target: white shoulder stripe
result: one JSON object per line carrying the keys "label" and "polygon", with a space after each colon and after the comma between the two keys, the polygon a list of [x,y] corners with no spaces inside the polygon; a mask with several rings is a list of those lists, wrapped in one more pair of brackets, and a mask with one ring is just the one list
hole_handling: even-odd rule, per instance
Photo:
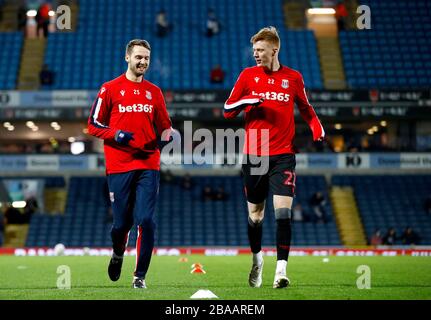
{"label": "white shoulder stripe", "polygon": [[234,103],[230,104],[225,103],[224,108],[226,110],[228,110],[236,108],[244,104],[252,104],[256,103],[260,101],[260,99],[261,98],[258,97],[254,98],[242,99]]}
{"label": "white shoulder stripe", "polygon": [[322,136],[320,137],[324,138],[325,136],[325,132],[323,126],[320,124],[322,131]]}
{"label": "white shoulder stripe", "polygon": [[100,126],[108,128],[109,127],[99,122],[97,118],[98,118],[98,116],[103,99],[99,97],[97,103],[93,117],[94,123]]}

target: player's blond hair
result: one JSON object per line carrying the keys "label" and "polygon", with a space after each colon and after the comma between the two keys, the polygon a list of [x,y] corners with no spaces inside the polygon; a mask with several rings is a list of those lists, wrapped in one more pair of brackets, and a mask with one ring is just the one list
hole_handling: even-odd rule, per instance
{"label": "player's blond hair", "polygon": [[250,40],[251,44],[254,44],[259,41],[266,41],[274,45],[275,47],[280,48],[280,38],[279,36],[276,28],[272,26],[271,26],[260,29],[256,34],[252,36]]}

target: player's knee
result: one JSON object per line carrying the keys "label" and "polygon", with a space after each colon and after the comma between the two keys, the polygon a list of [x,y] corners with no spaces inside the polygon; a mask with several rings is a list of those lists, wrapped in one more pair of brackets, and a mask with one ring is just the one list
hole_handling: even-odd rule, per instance
{"label": "player's knee", "polygon": [[138,225],[145,229],[146,228],[155,228],[155,223],[153,218],[151,217],[145,217],[147,218],[143,218]]}
{"label": "player's knee", "polygon": [[279,209],[275,209],[275,219],[278,220],[290,220],[291,218],[291,209],[289,208],[277,208]]}
{"label": "player's knee", "polygon": [[249,224],[251,220],[253,223],[258,225],[262,223],[264,216],[264,207],[257,206],[254,208],[249,208]]}
{"label": "player's knee", "polygon": [[117,232],[121,234],[129,232],[133,225],[134,224],[130,225],[129,223],[121,222],[115,222],[112,227],[112,231]]}
{"label": "player's knee", "polygon": [[249,216],[248,219],[248,224],[252,227],[260,227],[258,226],[262,225],[263,221],[263,217],[261,218],[253,218]]}
{"label": "player's knee", "polygon": [[264,209],[265,207],[263,202],[262,204],[260,204],[251,206],[250,205],[248,210],[249,212],[249,217],[254,220],[262,220],[264,216]]}

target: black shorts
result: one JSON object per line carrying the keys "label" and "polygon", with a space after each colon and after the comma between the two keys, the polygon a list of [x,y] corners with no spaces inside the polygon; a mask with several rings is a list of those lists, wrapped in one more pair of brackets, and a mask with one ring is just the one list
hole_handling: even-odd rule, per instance
{"label": "black shorts", "polygon": [[280,154],[280,155],[261,157],[250,155],[244,155],[242,170],[243,179],[247,201],[256,204],[261,203],[267,198],[269,189],[275,195],[289,196],[293,197],[295,193],[295,188],[296,176],[295,172],[296,162],[295,154]]}

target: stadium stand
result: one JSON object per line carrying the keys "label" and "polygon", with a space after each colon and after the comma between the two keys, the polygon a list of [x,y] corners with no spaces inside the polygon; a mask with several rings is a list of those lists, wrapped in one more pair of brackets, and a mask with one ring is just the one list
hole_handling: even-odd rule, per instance
{"label": "stadium stand", "polygon": [[[56,78],[54,85],[41,87],[45,89],[98,89],[102,83],[124,72],[123,53],[126,42],[133,38],[147,38],[153,46],[152,72],[147,77],[164,89],[230,89],[238,75],[244,67],[253,65],[249,41],[250,36],[263,26],[274,25],[279,28],[282,40],[281,61],[287,65],[302,72],[307,87],[311,89],[323,89],[323,84],[316,40],[312,30],[288,30],[285,26],[282,0],[259,1],[242,1],[238,0],[206,1],[191,0],[178,2],[172,0],[143,2],[136,0],[121,1],[113,0],[79,1],[79,16],[76,31],[65,33],[52,33],[48,39],[44,62],[55,72]],[[431,4],[425,0],[416,1],[364,0],[360,3],[369,5],[372,12],[371,29],[340,31],[339,38],[347,84],[351,88],[428,88],[431,84],[431,48],[427,36],[431,29]],[[5,89],[15,89],[20,61],[16,52],[22,52],[23,36],[17,32],[1,32],[0,41],[7,47],[0,55],[0,67],[0,88]],[[155,36],[154,24],[156,13],[162,8],[167,9],[167,13],[175,29],[165,38],[161,39]],[[207,8],[214,8],[223,28],[218,36],[208,38],[204,36]],[[227,75],[223,84],[214,84],[209,81],[210,69],[219,63]],[[395,24],[392,17],[398,17]],[[117,19],[124,16],[128,19]],[[136,10],[128,10],[131,6]],[[263,14],[256,15],[256,11]]]}
{"label": "stadium stand", "polygon": [[24,176],[26,177],[18,176],[2,176],[0,179],[43,179],[45,188],[63,188],[66,186],[66,182],[64,177],[58,176],[49,176],[45,177],[35,176]]}
{"label": "stadium stand", "polygon": [[[125,44],[132,38],[144,38],[149,40],[153,49],[152,66],[147,78],[165,90],[231,89],[238,75],[244,67],[255,65],[250,51],[249,37],[263,26],[273,25],[278,28],[282,39],[281,62],[302,72],[307,88],[322,89],[321,67],[314,32],[307,30],[288,30],[285,26],[282,0],[257,1],[225,0],[150,1],[130,0],[80,0],[77,31],[49,34],[44,60],[56,74],[56,83],[44,89],[98,89],[102,83],[124,72],[125,64],[123,60]],[[431,2],[423,0],[417,1],[363,0],[372,10],[372,30],[341,31],[339,35],[345,73],[350,88],[428,88],[431,84],[431,45],[427,37],[431,29]],[[157,246],[247,246],[246,202],[240,177],[194,176],[195,184],[191,190],[184,190],[176,183],[165,183],[161,186],[157,214]],[[400,235],[405,227],[410,226],[421,235],[423,245],[431,243],[431,220],[423,212],[423,202],[429,192],[430,176],[333,176],[332,185],[352,186],[368,240],[377,227],[384,231],[393,226]],[[33,215],[25,245],[51,247],[60,242],[68,246],[110,247],[110,225],[108,217],[108,202],[104,177],[73,177],[69,180],[64,214],[51,215],[46,212]],[[325,206],[330,219],[325,225],[299,221],[293,224],[293,245],[342,245],[330,201]],[[0,89],[15,89],[23,44],[23,34],[16,32],[1,32],[0,40],[3,49],[0,55]],[[323,191],[328,199],[328,186],[323,176],[299,175],[297,182],[297,196],[293,204],[300,203],[306,212],[310,213],[309,197],[317,191]],[[53,190],[47,198],[60,205],[52,209],[62,214],[63,208],[59,200],[66,185],[64,177],[47,177],[45,187]],[[156,38],[154,25],[156,13],[164,7],[175,29],[165,38]],[[213,8],[222,25],[221,33],[211,39],[204,36],[208,8]],[[217,188],[222,185],[229,197],[224,201],[202,201],[201,195],[202,188],[207,185]],[[272,247],[275,243],[275,223],[273,214],[266,214],[262,245]],[[227,75],[223,84],[212,84],[209,80],[210,69],[219,63]],[[136,234],[134,229],[130,235],[129,245],[135,245]],[[272,213],[273,205],[268,201],[266,210]]]}
{"label": "stadium stand", "polygon": [[[121,1],[111,0],[81,0],[80,5],[77,31],[70,33],[55,33],[50,35],[44,60],[56,74],[56,84],[43,89],[98,89],[102,83],[120,75],[125,69],[124,49],[127,42],[134,38],[146,38],[152,46],[152,66],[147,78],[164,89],[231,89],[237,77],[243,68],[254,64],[250,49],[249,38],[263,26],[272,25],[279,27],[282,45],[280,60],[287,65],[302,72],[307,87],[317,89],[322,88],[321,74],[314,33],[306,30],[290,31],[284,27],[283,4],[282,0],[258,1],[223,0],[219,1],[207,1],[191,0],[178,2],[173,0],[161,1],[152,0],[144,2],[136,0]],[[156,38],[154,25],[156,14],[161,8],[165,8],[169,19],[173,24],[173,31],[165,38]],[[210,38],[204,36],[208,8],[212,8],[221,20],[222,30],[217,36]],[[227,75],[223,84],[213,84],[209,82],[210,69],[219,63]]]}
{"label": "stadium stand", "polygon": [[103,195],[105,178],[93,177],[75,177],[70,179],[69,184],[66,208],[64,215],[51,216],[42,213],[33,216],[31,221],[29,233],[27,241],[27,245],[40,246],[53,246],[58,243],[63,243],[70,246],[89,246],[93,244],[96,246],[108,245],[110,227],[106,222],[106,217],[108,213],[106,197]]}
{"label": "stadium stand", "polygon": [[[172,245],[229,245],[248,246],[247,231],[246,201],[243,192],[242,180],[238,177],[215,177],[195,177],[195,187],[189,191],[185,191],[176,185],[161,185],[158,217],[159,221],[158,225],[160,237],[159,244],[163,246]],[[332,220],[326,224],[294,223],[293,228],[293,245],[310,245],[315,244],[336,245],[340,243],[335,224]],[[326,183],[323,176],[300,176],[298,180],[298,197],[296,201],[301,203],[309,212],[308,199],[317,190],[326,190]],[[221,185],[229,196],[226,201],[201,201],[201,191],[207,185],[217,188]],[[263,246],[275,245],[275,222],[273,214],[266,214],[264,225]],[[267,212],[273,212],[273,206],[271,202],[267,202]],[[326,206],[328,213],[332,217],[332,212],[329,203]],[[166,238],[163,234],[171,234],[173,238]]]}
{"label": "stadium stand", "polygon": [[[24,215],[20,218],[21,222],[16,221],[11,223],[6,224],[5,231],[5,240],[4,247],[23,247],[28,240],[30,234],[28,233],[29,229],[29,225],[27,221],[30,217],[35,215],[24,211]],[[57,190],[65,187],[65,181],[63,177],[26,177],[27,180],[36,179],[44,181],[44,186],[45,194],[53,189]],[[4,177],[0,178],[0,184],[2,179],[9,180],[18,180],[23,178],[21,177],[14,177]],[[47,209],[46,196],[45,199],[45,204],[44,208]],[[40,204],[36,203],[36,207],[41,208]],[[46,215],[47,210],[45,210],[43,215]],[[27,216],[28,213],[31,216]]]}
{"label": "stadium stand", "polygon": [[349,86],[353,88],[427,88],[431,85],[431,45],[427,36],[431,30],[431,22],[429,18],[431,14],[431,3],[425,0],[415,1],[365,0],[360,3],[370,6],[372,17],[370,30],[341,31],[339,34],[345,72]]}
{"label": "stadium stand", "polygon": [[[367,237],[369,240],[376,229],[381,229],[384,234],[389,227],[393,227],[397,230],[397,235],[400,236],[405,228],[409,226],[418,233],[422,239],[421,244],[427,244],[431,243],[431,220],[429,216],[426,216],[424,209],[424,202],[429,193],[429,187],[431,184],[431,175],[367,175],[353,176],[349,175],[343,176],[336,175],[332,177],[332,185],[353,187]],[[396,244],[402,244],[399,240]]]}
{"label": "stadium stand", "polygon": [[[246,213],[246,204],[240,177],[219,177],[199,176],[194,178],[194,187],[190,190],[185,190],[175,182],[161,184],[156,218],[157,224],[156,246],[247,246]],[[408,225],[421,236],[421,244],[431,243],[431,219],[424,214],[423,203],[428,195],[431,175],[349,175],[345,176],[335,175],[332,179],[332,185],[353,187],[367,237],[369,240],[376,229],[380,229],[384,232],[392,226],[396,229],[399,236]],[[68,246],[87,246],[91,247],[110,246],[110,224],[107,220],[108,208],[104,191],[105,177],[72,177],[69,184],[68,199],[65,214],[54,216],[43,214],[35,214],[32,219],[26,245],[33,246],[51,247],[60,242]],[[330,218],[327,223],[295,222],[293,226],[293,235],[292,244],[301,246],[318,245],[341,245],[330,202],[325,205]],[[294,203],[300,203],[306,211],[311,212],[308,202],[309,197],[316,191],[328,192],[324,176],[303,176],[297,178],[297,196]],[[229,196],[226,201],[202,201],[201,196],[202,188],[207,185],[217,188],[221,185]],[[273,215],[267,214],[265,218],[263,246],[274,246],[275,225]],[[129,246],[133,246],[136,240],[136,234],[134,228],[130,234]],[[267,211],[272,210],[272,203],[267,202]],[[408,192],[415,189],[415,193]]]}
{"label": "stadium stand", "polygon": [[[199,176],[194,178],[194,187],[190,190],[184,190],[178,183],[162,183],[160,190],[160,196],[156,216],[157,228],[156,245],[164,247],[169,246],[248,246],[246,205],[241,178],[236,176],[232,177]],[[110,232],[111,225],[107,220],[108,211],[105,184],[105,177],[73,177],[70,179],[66,211],[64,215],[51,216],[44,214],[33,215],[26,244],[27,246],[52,247],[61,242],[67,246],[79,246],[98,247],[111,245]],[[293,224],[293,244],[302,246],[315,245],[341,245],[332,213],[331,206],[327,202],[326,207],[330,220],[325,224],[320,224],[297,222]],[[301,203],[306,210],[311,210],[308,206],[308,198],[316,191],[327,191],[326,182],[324,176],[300,176],[297,181],[298,187],[298,197],[295,201]],[[222,186],[229,198],[224,201],[202,201],[201,196],[202,188],[207,185],[216,188]],[[275,223],[273,214],[267,214],[265,218],[263,241],[263,246],[271,246],[275,244]],[[136,239],[136,232],[133,228],[129,240],[129,246],[134,246]],[[267,209],[272,209],[272,203],[267,203]]]}
{"label": "stadium stand", "polygon": [[16,85],[19,67],[20,60],[20,56],[23,44],[23,37],[22,33],[18,32],[0,32],[0,41],[2,48],[0,55],[0,88],[6,90],[10,90],[15,89]]}

